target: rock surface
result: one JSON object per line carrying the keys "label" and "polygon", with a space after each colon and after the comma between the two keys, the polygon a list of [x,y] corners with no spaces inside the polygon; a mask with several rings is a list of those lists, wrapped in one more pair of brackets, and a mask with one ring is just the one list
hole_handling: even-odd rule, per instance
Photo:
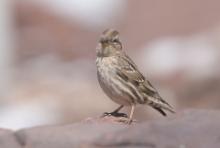
{"label": "rock surface", "polygon": [[17,140],[16,136],[14,135],[12,131],[3,129],[0,129],[0,148],[21,148],[21,146]]}
{"label": "rock surface", "polygon": [[140,123],[137,122],[131,125],[126,125],[122,123],[117,123],[114,117],[106,117],[102,119],[88,119],[82,122],[69,125],[62,125],[46,126],[24,129],[14,132],[6,130],[0,130],[0,147],[3,148],[51,148],[91,148],[144,148],[142,147],[151,148],[215,148],[220,147],[220,111],[208,110],[187,110],[172,117]]}

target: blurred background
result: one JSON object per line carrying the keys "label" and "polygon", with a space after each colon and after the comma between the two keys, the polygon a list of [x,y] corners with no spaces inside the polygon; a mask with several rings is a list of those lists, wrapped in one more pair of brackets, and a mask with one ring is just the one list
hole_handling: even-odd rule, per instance
{"label": "blurred background", "polygon": [[[4,128],[17,129],[39,125],[73,123],[87,118],[100,116],[104,112],[113,110],[119,106],[111,101],[102,91],[97,82],[95,60],[96,56],[95,48],[100,35],[106,28],[115,28],[120,32],[124,50],[126,50],[128,54],[137,64],[139,68],[160,92],[161,96],[173,106],[177,112],[189,108],[220,109],[220,14],[220,0],[192,0],[188,1],[164,0],[93,0],[70,0],[66,1],[60,0],[0,0],[0,7],[0,127]],[[135,111],[135,119],[141,121],[163,117],[148,106],[139,106]],[[123,112],[128,112],[130,108],[125,108]]]}

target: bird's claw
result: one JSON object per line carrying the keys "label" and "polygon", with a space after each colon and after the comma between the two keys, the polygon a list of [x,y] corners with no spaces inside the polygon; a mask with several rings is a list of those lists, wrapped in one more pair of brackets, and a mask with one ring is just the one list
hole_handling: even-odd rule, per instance
{"label": "bird's claw", "polygon": [[104,113],[103,113],[102,117],[109,116],[119,117],[123,117],[128,118],[128,115],[124,113],[114,112],[109,112],[111,113],[106,112]]}

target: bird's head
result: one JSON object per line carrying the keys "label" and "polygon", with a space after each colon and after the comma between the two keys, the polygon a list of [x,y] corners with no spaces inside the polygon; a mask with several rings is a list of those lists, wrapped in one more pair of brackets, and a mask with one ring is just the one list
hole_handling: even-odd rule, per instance
{"label": "bird's head", "polygon": [[108,29],[104,31],[101,36],[98,44],[96,48],[97,52],[97,56],[100,57],[105,57],[114,56],[121,53],[122,51],[122,47],[121,43],[119,39],[119,32],[113,29]]}

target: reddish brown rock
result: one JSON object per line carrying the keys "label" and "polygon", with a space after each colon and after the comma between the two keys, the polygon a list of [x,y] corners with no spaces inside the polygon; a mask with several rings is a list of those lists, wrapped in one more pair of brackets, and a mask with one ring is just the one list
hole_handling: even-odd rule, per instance
{"label": "reddish brown rock", "polygon": [[22,143],[24,143],[26,147],[37,148],[70,148],[79,147],[85,143],[92,143],[98,139],[103,135],[108,134],[114,131],[118,131],[123,129],[127,127],[126,126],[117,124],[99,123],[78,123],[80,124],[54,126],[50,126],[40,127],[29,129],[18,131],[17,135]]}
{"label": "reddish brown rock", "polygon": [[12,131],[3,129],[0,129],[0,148],[21,148],[21,146],[19,142],[17,141],[16,137],[13,133]]}
{"label": "reddish brown rock", "polygon": [[112,120],[113,117],[102,119],[94,119],[90,119],[81,123],[77,123],[70,125],[49,126],[39,127],[28,129],[24,129],[17,132],[16,135],[20,143],[23,143],[24,147],[39,148],[47,148],[51,147],[56,148],[81,148],[79,147],[88,148],[92,147],[101,148],[128,148],[144,148],[142,147],[151,148],[215,148],[220,147],[220,111],[198,110],[189,110],[182,113],[177,113],[174,117],[168,118],[163,118],[160,120],[154,120],[146,122],[134,124],[130,126],[121,123],[119,124]]}
{"label": "reddish brown rock", "polygon": [[118,147],[122,148],[129,147],[136,147],[140,148],[144,147],[151,148],[208,148],[215,148],[220,147],[220,116],[219,111],[198,110],[189,110],[182,113],[173,118],[164,119],[142,123],[134,126],[129,127],[129,129],[124,129],[120,131],[113,132],[111,136],[104,136],[93,143],[94,147],[109,147],[114,148]]}

